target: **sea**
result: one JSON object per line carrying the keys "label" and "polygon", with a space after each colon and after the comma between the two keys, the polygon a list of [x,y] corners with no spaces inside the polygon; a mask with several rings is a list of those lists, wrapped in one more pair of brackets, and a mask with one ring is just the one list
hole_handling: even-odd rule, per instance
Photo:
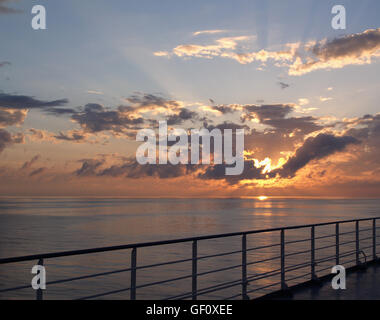
{"label": "sea", "polygon": [[[208,199],[162,199],[30,197],[1,197],[0,202],[0,258],[4,258],[165,240],[228,233],[365,218],[380,217],[380,199],[273,198],[267,197]],[[43,299],[129,299],[131,280],[131,249],[108,252],[44,259],[47,285],[43,293]],[[184,262],[136,269],[136,299],[191,298],[192,284],[192,242],[181,243],[137,249],[137,267],[153,265],[180,260]],[[242,274],[241,236],[197,241],[198,257],[214,256],[198,260],[197,279],[199,294],[198,299],[240,299],[242,287],[238,282]],[[258,297],[278,289],[280,280],[280,232],[267,232],[247,235],[247,275],[250,280],[247,289],[250,298]],[[285,247],[287,272],[285,281],[290,285],[310,279],[310,227],[285,231]],[[36,293],[30,284],[34,275],[31,271],[38,260],[0,265],[0,299],[36,299]],[[335,263],[335,225],[315,228],[316,259],[322,261],[315,266],[318,274],[327,274]],[[341,254],[347,252],[341,263],[352,264],[355,259],[355,223],[342,224],[340,230]],[[360,223],[360,239],[361,259],[370,259],[372,250],[372,221]],[[57,281],[118,270],[121,272],[64,282]],[[28,286],[22,289],[9,291],[3,289]],[[218,256],[230,252],[235,253]]]}

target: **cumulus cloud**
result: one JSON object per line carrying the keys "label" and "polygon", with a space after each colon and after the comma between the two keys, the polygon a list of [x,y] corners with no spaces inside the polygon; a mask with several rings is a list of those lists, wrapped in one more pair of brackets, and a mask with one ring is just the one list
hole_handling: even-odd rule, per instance
{"label": "cumulus cloud", "polygon": [[320,134],[315,137],[308,138],[300,148],[296,150],[295,155],[288,159],[288,160],[281,169],[276,170],[271,175],[278,174],[282,177],[290,178],[295,176],[296,172],[307,165],[310,161],[324,158],[337,152],[342,151],[350,144],[358,144],[359,140],[351,136],[343,136],[341,137],[330,134]]}
{"label": "cumulus cloud", "polygon": [[195,36],[207,34],[215,34],[222,33],[226,32],[226,30],[218,29],[214,29],[212,30],[202,30],[194,32],[193,35]]}
{"label": "cumulus cloud", "polygon": [[[275,66],[288,68],[288,75],[299,76],[317,70],[342,68],[348,65],[360,65],[372,63],[374,58],[380,57],[380,28],[376,29],[369,29],[359,33],[353,34],[330,40],[310,41],[306,43],[289,43],[282,45],[283,48],[279,50],[270,50],[264,49],[257,51],[250,51],[237,44],[246,42],[252,38],[245,36],[216,39],[213,44],[185,44],[179,45],[170,51],[161,51],[154,53],[158,56],[175,56],[184,58],[189,57],[206,58],[211,59],[217,57],[227,58],[235,60],[241,64],[247,64],[255,62],[264,63],[270,60],[274,62]],[[287,84],[283,83],[278,83],[283,89],[287,88]]]}
{"label": "cumulus cloud", "polygon": [[22,134],[18,134],[12,135],[6,130],[2,129],[0,129],[0,154],[5,148],[17,143],[21,143],[24,141],[24,137]]}
{"label": "cumulus cloud", "polygon": [[96,169],[101,166],[104,162],[104,160],[88,159],[84,159],[79,161],[82,163],[82,167],[75,171],[75,174],[78,176],[89,176],[96,175]]}
{"label": "cumulus cloud", "polygon": [[290,68],[289,73],[295,75],[299,75],[307,73],[314,70],[323,69],[332,69],[341,68],[347,65],[355,65],[370,64],[373,58],[380,56],[380,28],[376,29],[370,29],[363,32],[349,35],[331,40],[330,41],[326,40],[320,41],[311,46],[307,46],[306,51],[311,54],[304,63],[299,57]]}
{"label": "cumulus cloud", "polygon": [[199,44],[189,44],[179,45],[170,52],[164,51],[160,51],[153,53],[157,56],[174,55],[180,57],[190,57],[207,58],[211,58],[217,56],[225,56],[232,54],[235,49],[237,49],[240,43],[245,42],[253,38],[251,36],[239,36],[235,37],[226,37],[220,38],[214,41],[214,43],[205,45]]}
{"label": "cumulus cloud", "polygon": [[126,129],[135,129],[136,125],[140,125],[145,121],[140,117],[136,118],[132,117],[127,113],[123,107],[120,107],[116,110],[107,110],[102,106],[98,104],[87,104],[83,112],[74,113],[71,118],[80,125],[82,129],[88,132],[94,133],[104,131],[111,131],[121,133]]}
{"label": "cumulus cloud", "polygon": [[42,108],[55,107],[62,106],[68,103],[68,99],[63,99],[48,101],[38,100],[33,97],[24,95],[15,95],[3,93],[0,93],[0,107],[12,109],[31,109]]}
{"label": "cumulus cloud", "polygon": [[81,160],[82,166],[73,173],[80,177],[86,177],[90,176],[97,177],[107,176],[112,177],[121,177],[135,179],[147,177],[153,177],[163,179],[175,178],[178,177],[185,176],[197,170],[200,166],[196,165],[171,165],[170,163],[166,165],[153,164],[141,165],[133,158],[123,159],[122,163],[116,164],[108,165],[105,159],[85,159]]}
{"label": "cumulus cloud", "polygon": [[2,127],[6,127],[14,125],[18,125],[23,124],[27,114],[27,110],[16,110],[0,107],[0,128]]}

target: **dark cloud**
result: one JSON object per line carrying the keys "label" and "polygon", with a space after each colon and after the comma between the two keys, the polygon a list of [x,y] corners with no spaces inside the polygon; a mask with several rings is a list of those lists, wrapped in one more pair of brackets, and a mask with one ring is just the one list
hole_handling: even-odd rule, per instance
{"label": "dark cloud", "polygon": [[359,65],[371,63],[371,59],[378,56],[380,48],[380,28],[376,29],[368,29],[361,33],[346,35],[342,37],[327,41],[325,40],[319,41],[311,47],[307,45],[304,47],[306,58],[302,63],[301,60],[295,60],[289,71],[289,75],[301,75],[319,69],[330,69],[341,68],[347,65]]}
{"label": "dark cloud", "polygon": [[212,106],[212,109],[215,110],[216,110],[222,113],[223,114],[232,113],[236,111],[236,110],[228,106],[225,106],[222,105],[218,106]]}
{"label": "dark cloud", "polygon": [[236,183],[240,180],[245,179],[265,179],[266,175],[262,173],[263,168],[256,168],[253,161],[249,160],[244,160],[244,168],[243,172],[239,175],[233,176],[226,176],[226,168],[229,165],[224,164],[220,164],[212,165],[208,166],[204,172],[198,174],[198,178],[203,179],[213,179],[215,180],[224,179],[230,183]]}
{"label": "dark cloud", "polygon": [[124,129],[136,129],[136,125],[137,126],[144,123],[143,117],[135,118],[131,117],[123,112],[124,107],[120,107],[116,110],[111,111],[106,109],[100,105],[96,104],[87,104],[83,112],[79,112],[72,115],[72,119],[79,124],[82,128],[88,132],[94,133],[109,130],[118,132],[122,132]]}
{"label": "dark cloud", "polygon": [[277,129],[283,133],[290,133],[296,130],[304,135],[313,132],[320,130],[324,127],[323,126],[316,124],[317,118],[309,116],[307,117],[297,117],[299,118],[294,117],[282,119],[271,119],[262,121],[262,123],[269,125]]}
{"label": "dark cloud", "polygon": [[166,108],[175,109],[180,107],[180,105],[177,101],[173,100],[169,100],[163,97],[157,95],[151,94],[137,94],[131,96],[125,99],[130,103],[136,105],[135,109],[149,107],[162,107]]}
{"label": "dark cloud", "polygon": [[36,155],[30,160],[25,162],[21,168],[22,170],[29,169],[34,163],[40,159],[40,155]]}
{"label": "dark cloud", "polygon": [[281,177],[290,178],[295,176],[296,172],[307,165],[310,161],[324,158],[337,152],[342,151],[350,144],[358,144],[359,140],[351,136],[344,136],[340,137],[329,134],[320,134],[315,137],[311,137],[307,139],[303,145],[296,151],[295,155],[290,158],[284,165],[283,167],[270,173],[274,175],[278,173]]}
{"label": "dark cloud", "polygon": [[284,82],[280,81],[276,83],[280,86],[280,88],[284,90],[285,89],[289,87],[290,85]]}
{"label": "dark cloud", "polygon": [[81,163],[82,161],[82,167],[75,171],[75,175],[83,177],[84,176],[91,176],[96,175],[96,172],[97,168],[101,166],[104,162],[104,160],[86,159],[80,160]]}
{"label": "dark cloud", "polygon": [[135,179],[145,177],[156,177],[162,179],[174,178],[184,176],[189,174],[195,171],[199,167],[196,165],[190,165],[192,164],[184,165],[173,165],[169,163],[168,165],[153,164],[139,165],[135,160],[131,160],[122,165],[114,165],[101,171],[96,175],[101,176],[113,176],[111,177],[123,176],[127,178],[133,178]]}
{"label": "dark cloud", "polygon": [[254,118],[258,118],[260,122],[267,120],[283,119],[291,112],[293,111],[294,107],[291,105],[278,104],[276,105],[263,105],[259,106],[253,105],[248,105],[244,106],[244,110],[246,114],[242,116],[242,120],[251,120]]}
{"label": "dark cloud", "polygon": [[[208,166],[204,172],[198,174],[199,179],[223,179],[232,184],[238,183],[241,180],[247,179],[250,180],[256,180],[272,178],[279,176],[282,178],[291,178],[295,176],[296,172],[307,165],[310,161],[324,158],[337,152],[342,151],[350,144],[358,144],[360,141],[350,136],[339,137],[329,134],[319,134],[318,136],[308,138],[300,148],[296,151],[295,155],[286,162],[283,167],[267,173],[262,173],[263,167],[257,168],[253,160],[245,160],[244,165],[244,169],[241,175],[233,176],[226,176],[225,173],[226,164],[221,164]],[[322,176],[326,174],[325,170],[318,174]]]}
{"label": "dark cloud", "polygon": [[74,109],[70,108],[47,108],[43,110],[52,115],[56,115],[56,116],[68,114],[74,114],[78,112]]}
{"label": "dark cloud", "polygon": [[86,135],[85,134],[80,132],[75,131],[73,132],[67,133],[59,132],[59,134],[54,136],[55,139],[67,141],[77,142],[81,142],[85,140],[86,139]]}
{"label": "dark cloud", "polygon": [[181,108],[179,113],[177,114],[168,116],[167,120],[167,124],[170,125],[177,125],[182,123],[187,120],[195,120],[198,118],[198,114],[185,108]]}
{"label": "dark cloud", "polygon": [[355,58],[359,57],[364,54],[380,49],[380,28],[378,29],[369,29],[362,33],[353,34],[345,36],[341,38],[337,38],[326,42],[327,43],[320,42],[311,48],[311,52],[320,59],[324,61],[327,61],[331,59],[352,57]]}
{"label": "dark cloud", "polygon": [[34,97],[23,95],[15,95],[0,93],[0,107],[15,109],[31,109],[40,108],[57,107],[62,106],[68,103],[68,99],[62,99],[50,101],[44,101],[36,99]]}
{"label": "dark cloud", "polygon": [[24,136],[21,134],[17,134],[12,136],[9,132],[3,129],[0,129],[0,154],[5,148],[17,143],[22,143],[24,140]]}
{"label": "dark cloud", "polygon": [[[156,177],[162,179],[174,178],[187,175],[197,170],[200,166],[191,164],[185,165],[173,165],[169,163],[167,165],[153,164],[140,165],[135,159],[129,158],[131,159],[125,159],[122,164],[108,166],[104,168],[105,164],[104,160],[89,159],[81,160],[82,164],[81,168],[75,171],[76,176],[100,176],[121,177],[135,179],[146,177]],[[103,168],[99,167],[103,166]]]}
{"label": "dark cloud", "polygon": [[26,111],[24,110],[14,110],[3,108],[0,107],[0,127],[4,127],[21,124],[24,122],[26,115]]}
{"label": "dark cloud", "polygon": [[223,134],[223,130],[228,129],[232,129],[233,131],[239,129],[250,130],[250,128],[246,125],[237,124],[232,122],[227,121],[223,121],[225,122],[216,125],[212,125],[207,123],[208,122],[204,122],[204,128],[210,131],[214,129],[218,129],[222,131]]}
{"label": "dark cloud", "polygon": [[33,171],[29,174],[30,177],[38,175],[46,171],[48,169],[44,167],[40,167],[42,168],[39,168]]}

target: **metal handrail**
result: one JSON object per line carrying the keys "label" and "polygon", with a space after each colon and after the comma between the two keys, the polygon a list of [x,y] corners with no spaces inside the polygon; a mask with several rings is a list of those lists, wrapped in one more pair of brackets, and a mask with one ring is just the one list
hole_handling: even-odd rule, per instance
{"label": "metal handrail", "polygon": [[[82,299],[91,299],[117,293],[129,291],[131,300],[136,299],[136,290],[139,289],[186,279],[192,279],[192,291],[167,298],[170,299],[184,299],[188,298],[197,299],[198,296],[242,285],[242,292],[228,298],[235,298],[240,296],[244,299],[248,298],[247,294],[280,284],[282,290],[287,289],[286,280],[291,281],[309,276],[314,280],[316,273],[329,269],[325,268],[316,270],[315,265],[335,260],[338,265],[341,258],[356,254],[356,259],[352,260],[359,264],[359,255],[363,250],[372,248],[372,254],[373,260],[377,259],[376,255],[377,235],[376,230],[380,228],[376,226],[376,222],[380,217],[355,219],[275,228],[193,237],[161,241],[137,243],[131,244],[52,253],[40,254],[0,259],[0,265],[4,264],[36,260],[43,266],[44,259],[49,259],[63,257],[131,249],[131,266],[127,268],[63,279],[46,282],[50,285],[104,276],[124,272],[131,272],[130,287],[118,289],[81,298]],[[174,244],[180,243],[192,243],[192,257],[189,258],[137,266],[137,248],[143,248]],[[192,261],[192,274],[154,282],[136,285],[136,270],[146,269],[182,263]],[[240,250],[231,251],[207,255],[198,256],[197,251],[199,241],[224,238],[242,236],[242,246]],[[225,282],[200,289],[197,288],[198,277],[238,268],[242,269],[242,275],[241,279]],[[201,272],[197,272],[197,262],[201,260],[231,255],[241,254],[242,259],[240,264]],[[280,243],[266,245],[247,248],[247,235],[280,232]],[[280,268],[259,274],[247,275],[247,266],[250,266],[279,259]],[[247,262],[247,253],[280,246],[280,255],[258,260]],[[311,228],[311,236],[305,239],[285,241],[285,231],[290,230],[304,229]],[[275,276],[281,275],[281,282],[250,290],[246,290],[249,283]],[[286,258],[301,254],[311,254],[310,261],[286,266]],[[310,242],[311,249],[285,253],[286,246],[302,242]],[[336,225],[336,233],[315,237],[315,228],[329,225]],[[316,259],[315,253],[320,250],[336,247],[336,254]],[[336,244],[320,247],[315,246],[316,240],[336,237]],[[311,268],[308,273],[286,279],[286,273],[306,268]],[[355,223],[355,230],[346,232],[339,232],[339,225],[348,223]],[[340,247],[350,243],[356,243],[355,249],[340,253]],[[355,240],[340,243],[340,237],[349,234],[355,234]],[[0,289],[0,293],[30,288],[30,286],[19,286],[14,288]],[[360,229],[359,223],[365,221],[372,221],[372,228]],[[372,245],[360,248],[360,241],[372,240]],[[360,232],[373,231],[370,237],[360,238]],[[37,299],[42,299],[42,290],[37,290]]]}
{"label": "metal handrail", "polygon": [[286,230],[293,230],[303,228],[316,227],[320,226],[333,225],[337,223],[341,224],[364,221],[369,221],[375,219],[380,219],[380,217],[375,218],[367,218],[346,220],[313,224],[291,226],[257,230],[230,233],[209,235],[169,240],[149,242],[138,243],[123,245],[103,247],[87,249],[67,251],[57,252],[55,253],[39,254],[25,256],[0,259],[0,264],[3,264],[15,262],[20,262],[41,259],[45,259],[87,254],[114,251],[120,250],[164,245],[196,241],[207,240],[245,235],[272,232]]}

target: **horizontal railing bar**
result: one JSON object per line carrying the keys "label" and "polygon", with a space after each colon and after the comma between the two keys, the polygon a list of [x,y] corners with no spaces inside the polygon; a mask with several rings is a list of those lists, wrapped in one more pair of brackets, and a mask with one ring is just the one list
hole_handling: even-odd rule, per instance
{"label": "horizontal railing bar", "polygon": [[329,248],[336,247],[336,244],[331,244],[333,245],[328,245],[323,247],[319,247],[315,248],[315,251],[320,250],[328,249]]}
{"label": "horizontal railing bar", "polygon": [[348,241],[340,243],[341,246],[344,245],[352,243],[356,243],[356,240],[350,240],[352,241]]}
{"label": "horizontal railing bar", "polygon": [[236,294],[236,295],[225,298],[224,300],[230,300],[241,296],[243,294],[240,293],[238,294]]}
{"label": "horizontal railing bar", "polygon": [[249,266],[247,265],[252,265],[261,263],[271,261],[276,260],[281,258],[281,256],[276,256],[274,257],[273,257],[261,260],[250,262],[245,265]]}
{"label": "horizontal railing bar", "polygon": [[363,241],[371,239],[372,241],[373,237],[372,236],[370,237],[365,238],[361,238],[358,240]]}
{"label": "horizontal railing bar", "polygon": [[247,279],[249,282],[253,282],[264,278],[268,278],[273,276],[281,274],[281,269],[276,269],[271,271],[259,274],[249,276]]}
{"label": "horizontal railing bar", "polygon": [[238,265],[227,267],[222,268],[213,270],[200,273],[197,273],[197,276],[201,276],[205,275],[219,272],[224,271],[225,271],[238,268],[242,266],[241,264],[239,265]]}
{"label": "horizontal railing bar", "polygon": [[285,269],[286,272],[292,271],[308,267],[311,265],[311,262],[306,262],[308,263],[303,263],[290,266],[286,268]]}
{"label": "horizontal railing bar", "polygon": [[23,285],[25,286],[11,287],[13,288],[0,289],[0,293],[12,291],[20,290],[28,288],[31,288],[31,285]]}
{"label": "horizontal railing bar", "polygon": [[63,283],[67,282],[81,280],[89,278],[93,278],[97,277],[102,276],[119,273],[126,272],[132,270],[129,268],[125,269],[123,269],[112,271],[94,274],[76,277],[59,280],[56,280],[45,283],[48,284],[46,285]]}
{"label": "horizontal railing bar", "polygon": [[315,240],[323,239],[337,236],[334,234],[330,234],[332,235],[327,235],[316,237],[315,236]]}
{"label": "horizontal railing bar", "polygon": [[[204,293],[209,293],[221,290],[226,288],[226,286],[231,287],[242,284],[241,283],[241,279],[237,280],[235,280],[222,283],[212,286],[204,288],[201,289],[197,291],[197,295],[206,294]],[[192,292],[190,292],[183,294],[174,296],[167,298],[166,299],[166,300],[179,299],[184,299],[189,298],[192,296]],[[215,289],[216,287],[216,290],[212,290],[210,289]]]}
{"label": "horizontal railing bar", "polygon": [[321,269],[317,269],[316,272],[321,272],[329,269],[330,270],[331,270],[333,266],[329,266]]}
{"label": "horizontal railing bar", "polygon": [[176,281],[187,279],[192,277],[192,275],[185,275],[187,276],[183,276],[175,278],[168,279],[160,281],[149,283],[144,284],[142,285],[136,286],[136,289],[148,287],[156,285],[163,284],[171,282]]}
{"label": "horizontal railing bar", "polygon": [[[191,276],[193,275],[189,275],[185,276],[169,279],[155,282],[151,283],[144,284],[142,285],[136,286],[136,290],[138,288],[143,288],[156,285],[185,279],[193,277]],[[106,292],[107,293],[102,293],[95,295],[82,298],[78,299],[80,300],[84,300],[107,295],[118,293],[125,291],[129,291],[130,289],[131,288],[126,288],[124,289],[120,289],[112,291]]]}
{"label": "horizontal railing bar", "polygon": [[75,300],[86,300],[95,298],[100,297],[117,293],[128,291],[131,289],[129,288],[123,288],[125,289],[120,289],[107,292],[94,295],[83,297]]}
{"label": "horizontal railing bar", "polygon": [[174,264],[177,264],[192,261],[192,259],[190,258],[187,259],[175,260],[167,262],[160,263],[148,265],[138,266],[137,265],[135,269],[138,270],[150,268],[162,266]]}
{"label": "horizontal railing bar", "polygon": [[137,243],[124,245],[112,246],[78,250],[57,252],[53,253],[38,254],[25,256],[6,258],[0,259],[0,264],[43,259],[55,258],[69,256],[88,254],[93,253],[108,252],[112,251],[157,246],[204,240],[208,240],[245,235],[271,232],[285,230],[293,230],[297,229],[323,226],[336,224],[337,223],[342,224],[360,221],[367,221],[380,219],[380,217],[376,217],[374,218],[367,218],[346,220],[320,223],[316,224],[300,225],[257,230],[221,234],[209,235],[194,237],[151,242]]}
{"label": "horizontal railing bar", "polygon": [[308,239],[296,240],[285,242],[285,244],[291,244],[310,241],[312,240],[309,238]]}
{"label": "horizontal railing bar", "polygon": [[241,281],[240,279],[238,283],[237,281],[237,283],[224,286],[212,289],[205,291],[199,292],[199,291],[197,292],[197,296],[203,295],[208,293],[212,293],[218,291],[226,289],[239,285],[241,285]]}
{"label": "horizontal railing bar", "polygon": [[310,275],[308,274],[303,274],[305,275],[300,275],[295,277],[289,278],[287,278],[287,282],[293,281],[298,279],[307,277]]}
{"label": "horizontal railing bar", "polygon": [[[330,256],[328,256],[320,259],[315,262],[318,263],[329,261],[334,259],[337,257],[334,255]],[[352,254],[356,252],[356,250],[351,250],[339,255],[339,257],[344,257]]]}
{"label": "horizontal railing bar", "polygon": [[187,296],[191,297],[193,293],[192,291],[184,293],[174,296],[172,296],[162,299],[163,300],[170,300],[179,299],[183,299],[183,297],[187,297]]}
{"label": "horizontal railing bar", "polygon": [[266,289],[270,287],[277,286],[275,285],[280,285],[281,283],[282,282],[277,282],[263,287],[257,288],[247,291],[247,293],[251,293],[256,292],[261,290]]}
{"label": "horizontal railing bar", "polygon": [[304,251],[300,251],[294,252],[287,254],[285,254],[285,257],[293,256],[301,254],[309,253],[312,251],[310,250],[306,250]]}
{"label": "horizontal railing bar", "polygon": [[268,248],[279,246],[280,246],[280,243],[276,244],[274,244],[262,246],[250,248],[249,248],[245,251],[251,251],[263,249]]}
{"label": "horizontal railing bar", "polygon": [[352,231],[342,232],[338,234],[341,236],[345,235],[350,234],[357,232],[354,230],[355,231]]}
{"label": "horizontal railing bar", "polygon": [[[243,252],[240,250],[236,250],[238,251],[225,252],[225,253],[209,255],[205,256],[201,256],[197,258],[197,260],[201,260],[211,258],[223,256],[235,254]],[[190,260],[192,260],[191,258]]]}

